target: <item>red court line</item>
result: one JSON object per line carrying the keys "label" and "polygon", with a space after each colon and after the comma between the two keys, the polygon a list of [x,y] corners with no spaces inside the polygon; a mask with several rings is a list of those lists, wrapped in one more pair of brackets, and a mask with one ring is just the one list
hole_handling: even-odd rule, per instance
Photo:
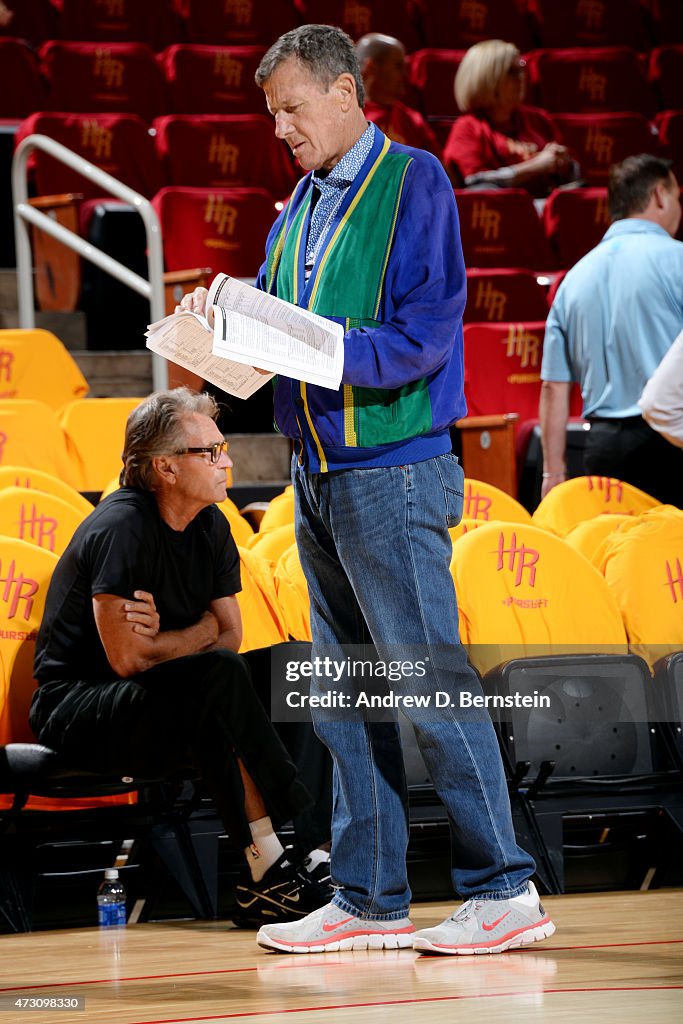
{"label": "red court line", "polygon": [[[476,999],[526,997],[539,994],[538,989],[534,990],[419,998],[370,1002],[348,1003],[280,1009],[274,1008],[267,1010],[179,1018],[155,1019],[131,1022],[128,1024],[191,1024],[202,1021],[241,1019],[271,1015],[363,1008],[404,1005],[413,1005],[436,1002],[457,1001]],[[647,991],[682,990],[683,985],[663,986],[585,987],[541,990],[543,995],[579,993]]]}
{"label": "red court line", "polygon": [[[590,945],[554,946],[547,946],[537,947],[529,945],[525,949],[525,955],[531,951],[536,954],[545,952],[576,951],[618,948],[641,946],[650,946],[666,944],[683,944],[683,939],[669,939],[667,940],[651,940],[615,943],[609,943]],[[517,951],[508,951],[515,955]]]}
{"label": "red court line", "polygon": [[[156,974],[110,978],[87,979],[75,981],[51,982],[10,987],[0,987],[0,993],[15,992],[104,984],[116,984],[144,980],[161,980],[177,978],[186,978],[239,973],[246,973],[258,971],[258,966],[202,971]],[[530,947],[528,951],[512,952],[512,956],[524,956],[531,952],[536,954],[580,950],[605,949],[676,944],[683,944],[683,939],[670,939],[668,940],[647,940],[638,942],[610,943],[595,945],[558,947],[554,946],[544,946],[538,949]],[[354,960],[332,961],[321,958],[319,962],[320,967],[347,966],[352,964]],[[297,969],[316,969],[309,963],[292,963],[280,964],[280,970]],[[453,958],[438,956],[417,957],[421,961],[453,963]],[[373,960],[373,966],[395,966],[395,960]],[[280,958],[280,954],[268,954],[268,960],[262,960],[263,965],[270,961],[274,963]],[[469,962],[480,962],[478,958]]]}
{"label": "red court line", "polygon": [[131,976],[116,978],[102,978],[50,983],[43,983],[5,988],[0,988],[0,993],[9,992],[17,992],[47,988],[73,987],[112,983],[119,984],[123,982],[130,982],[144,980],[161,980],[186,977],[196,977],[258,971],[258,967],[249,967],[226,969],[218,969],[206,971],[172,973],[168,974],[157,974],[138,976]]}

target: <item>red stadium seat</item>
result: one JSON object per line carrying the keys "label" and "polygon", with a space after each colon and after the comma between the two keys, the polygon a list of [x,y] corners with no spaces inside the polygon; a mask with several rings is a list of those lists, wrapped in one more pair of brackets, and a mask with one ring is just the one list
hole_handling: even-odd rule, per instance
{"label": "red stadium seat", "polygon": [[57,11],[51,0],[3,0],[4,15],[0,20],[0,37],[11,37],[28,41],[34,45],[39,45],[44,39],[54,38],[57,34],[58,16]]}
{"label": "red stadium seat", "polygon": [[464,55],[465,50],[433,49],[423,49],[413,54],[409,59],[409,81],[420,96],[420,108],[423,114],[430,118],[453,118],[459,113],[454,94],[454,80],[457,69]]}
{"label": "red stadium seat", "polygon": [[531,197],[526,191],[519,189],[486,190],[455,190],[459,213],[461,234],[466,266],[483,268],[518,267],[541,270],[554,269],[555,263]]}
{"label": "red stadium seat", "polygon": [[659,142],[666,156],[674,161],[674,170],[680,185],[683,181],[683,110],[672,110],[663,112],[657,115],[655,123],[659,133]]}
{"label": "red stadium seat", "polygon": [[650,54],[648,70],[648,77],[661,109],[683,109],[683,45],[661,46],[652,50]]}
{"label": "red stadium seat", "polygon": [[58,35],[61,39],[97,42],[146,42],[158,50],[176,41],[180,34],[180,20],[173,4],[167,0],[61,0],[56,4],[61,10]]}
{"label": "red stadium seat", "polygon": [[49,41],[42,46],[40,53],[43,69],[49,84],[51,108],[59,111],[132,113],[150,121],[168,109],[164,78],[151,47],[141,43],[106,43]]}
{"label": "red stadium seat", "polygon": [[538,50],[528,55],[529,80],[534,92],[534,101],[549,112],[592,113],[623,111],[636,112],[648,115],[654,111],[653,98],[635,51],[624,47],[606,47],[593,49]]}
{"label": "red stadium seat", "polygon": [[[466,324],[464,328],[464,385],[469,417],[517,413],[519,418],[515,426],[515,442],[518,476],[521,472],[523,461],[533,429],[537,422],[541,385],[540,375],[545,327],[545,321],[532,322],[480,323]],[[577,386],[573,387],[570,400],[570,414],[572,418],[580,417],[582,406],[581,396]]]}
{"label": "red stadium seat", "polygon": [[612,45],[628,46],[638,49],[646,48],[643,22],[638,0],[548,0],[529,0],[529,8],[534,20],[537,33],[543,47],[556,47],[577,46],[590,47]]}
{"label": "red stadium seat", "polygon": [[265,257],[265,240],[277,213],[273,197],[263,189],[239,188],[232,189],[180,188],[165,187],[155,197],[153,202],[162,226],[166,271],[179,270],[189,267],[211,266],[214,272],[222,272],[239,277],[254,278]]}
{"label": "red stadium seat", "polygon": [[299,21],[292,0],[278,0],[277,4],[269,0],[250,0],[246,2],[229,3],[224,0],[185,0],[184,6],[186,14],[186,38],[188,43],[220,45],[248,45],[269,46],[283,33],[295,27]]}
{"label": "red stadium seat", "polygon": [[286,145],[275,137],[272,119],[262,115],[172,115],[157,119],[154,123],[156,147],[165,170],[167,183],[177,186],[229,187],[248,186],[265,188],[275,196],[283,199],[289,195],[298,178]]}
{"label": "red stadium seat", "polygon": [[651,23],[651,31],[656,42],[660,45],[675,43],[683,43],[683,4],[678,0],[640,0]]}
{"label": "red stadium seat", "polygon": [[35,110],[44,108],[46,104],[46,93],[36,57],[29,45],[21,39],[0,38],[0,119],[23,119]]}
{"label": "red stadium seat", "polygon": [[606,186],[610,166],[628,156],[644,152],[657,152],[658,145],[645,117],[639,114],[618,112],[598,114],[555,114],[552,118],[563,140],[580,164],[583,177],[588,185]]}
{"label": "red stadium seat", "polygon": [[406,0],[346,0],[294,0],[303,23],[339,25],[355,40],[370,32],[380,32],[394,36],[400,39],[409,51],[416,49],[419,44],[413,28],[413,19],[409,18]]}
{"label": "red stadium seat", "polygon": [[463,318],[464,322],[543,321],[547,317],[548,305],[544,289],[538,282],[535,274],[530,270],[504,268],[506,269],[473,269],[467,271],[467,302]]}
{"label": "red stadium seat", "polygon": [[448,3],[436,0],[416,0],[417,27],[424,47],[448,47],[465,49],[477,42],[492,38],[504,39],[515,44],[523,51],[531,46],[531,38],[527,21],[522,12],[521,5],[513,0],[458,0]]}
{"label": "red stadium seat", "polygon": [[543,213],[544,230],[557,257],[558,266],[568,269],[599,242],[610,224],[606,189],[597,187],[566,190],[556,189],[546,201]]}
{"label": "red stadium seat", "polygon": [[[72,114],[39,112],[23,121],[16,136],[18,142],[30,134],[39,133],[55,139],[147,197],[153,196],[162,184],[159,162],[147,127],[140,117],[130,114]],[[44,153],[37,151],[34,155],[33,177],[38,195],[50,195],[71,192],[81,192],[88,198],[98,198],[102,193],[101,188]]]}
{"label": "red stadium seat", "polygon": [[262,90],[255,85],[254,74],[266,49],[262,47],[244,46],[236,47],[193,45],[180,45],[170,46],[163,55],[163,64],[170,92],[172,112],[195,114],[265,113],[267,108]]}
{"label": "red stadium seat", "polygon": [[541,321],[467,324],[464,328],[464,367],[465,393],[469,416],[516,412],[520,417],[520,422],[537,417],[541,383],[540,374],[545,322]]}

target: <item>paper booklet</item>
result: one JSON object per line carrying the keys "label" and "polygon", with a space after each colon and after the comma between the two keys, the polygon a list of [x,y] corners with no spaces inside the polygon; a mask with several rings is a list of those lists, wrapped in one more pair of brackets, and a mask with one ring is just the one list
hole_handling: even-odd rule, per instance
{"label": "paper booklet", "polygon": [[336,390],[340,386],[343,367],[343,326],[255,288],[237,279],[220,273],[211,284],[207,301],[214,309],[215,317],[213,353],[218,355],[303,381]]}
{"label": "paper booklet", "polygon": [[147,348],[194,372],[235,396],[247,398],[276,373],[336,390],[340,386],[343,367],[343,326],[270,295],[225,274],[218,274],[211,284],[206,302],[207,318],[188,312],[177,313],[149,326],[147,333]]}
{"label": "paper booklet", "polygon": [[187,310],[171,315],[149,326],[146,335],[147,348],[217,386],[230,395],[244,399],[248,398],[273,377],[272,373],[260,373],[252,367],[213,354],[213,328],[205,317]]}

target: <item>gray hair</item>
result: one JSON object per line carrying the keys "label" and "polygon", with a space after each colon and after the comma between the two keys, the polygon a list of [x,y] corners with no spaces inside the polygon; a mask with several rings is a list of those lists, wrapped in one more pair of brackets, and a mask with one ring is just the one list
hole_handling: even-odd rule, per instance
{"label": "gray hair", "polygon": [[127,420],[122,458],[124,464],[120,480],[123,485],[149,491],[155,490],[156,478],[152,463],[156,456],[173,453],[185,445],[185,429],[184,422],[188,415],[196,413],[208,416],[215,421],[218,415],[218,407],[213,397],[206,393],[196,393],[185,387],[153,393],[131,412]]}
{"label": "gray hair", "polygon": [[354,78],[359,106],[363,107],[365,100],[364,88],[352,39],[342,29],[328,25],[306,24],[283,34],[270,48],[264,56],[255,73],[256,84],[261,88],[284,61],[294,57],[327,91],[341,74],[348,73]]}

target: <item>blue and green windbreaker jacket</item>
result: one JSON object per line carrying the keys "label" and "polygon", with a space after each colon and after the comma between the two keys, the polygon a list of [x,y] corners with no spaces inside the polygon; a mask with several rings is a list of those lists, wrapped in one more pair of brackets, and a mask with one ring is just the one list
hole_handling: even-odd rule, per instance
{"label": "blue and green windbreaker jacket", "polygon": [[259,273],[257,286],[345,326],[343,385],[336,391],[281,377],[275,383],[275,417],[278,428],[287,436],[300,440],[303,460],[311,472],[405,464],[421,461],[451,450],[448,426],[464,415],[462,317],[466,295],[466,281],[456,205],[451,184],[439,162],[429,153],[390,142],[376,127],[373,148],[328,228],[307,282],[304,273],[305,250],[310,216],[311,174],[305,175],[268,235],[266,260]]}

